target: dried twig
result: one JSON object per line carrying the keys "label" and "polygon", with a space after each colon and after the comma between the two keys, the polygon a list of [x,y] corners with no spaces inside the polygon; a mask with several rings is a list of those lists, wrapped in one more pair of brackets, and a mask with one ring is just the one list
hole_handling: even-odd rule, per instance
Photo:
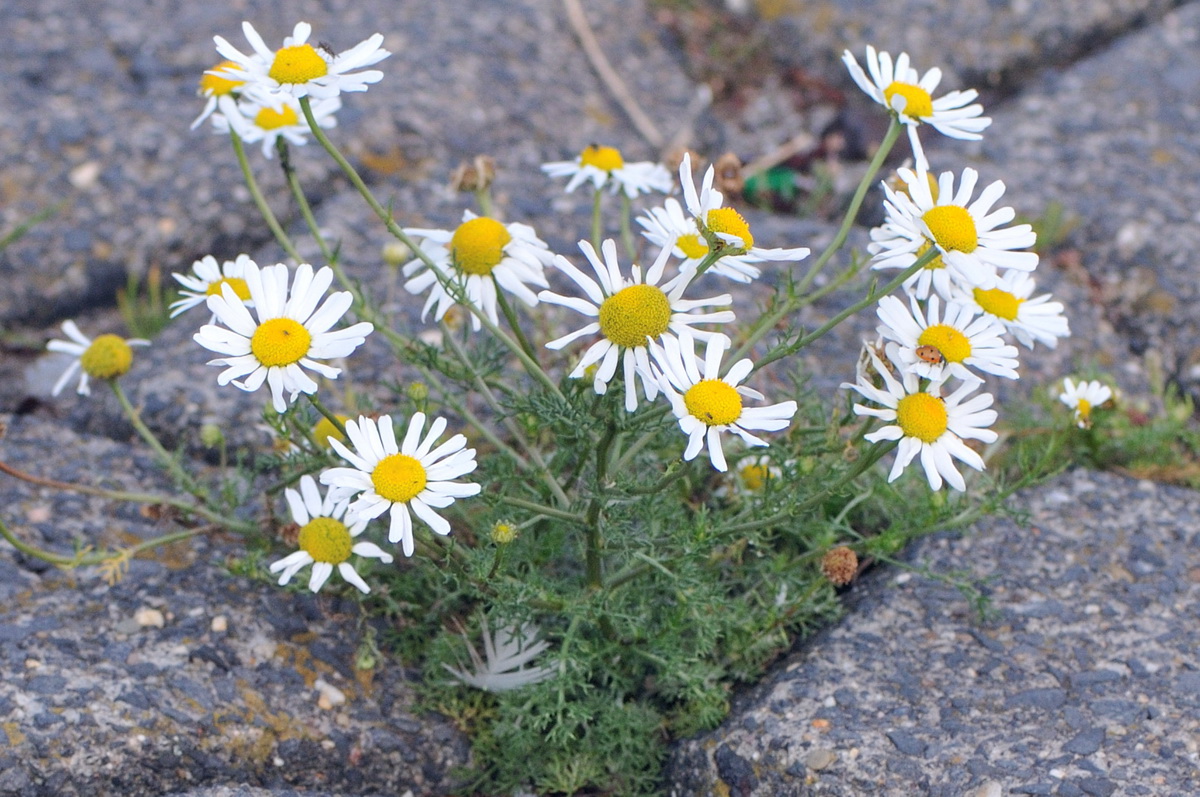
{"label": "dried twig", "polygon": [[587,19],[579,0],[563,0],[568,19],[582,46],[594,70],[643,138],[655,149],[661,149],[664,143],[664,137],[655,124],[641,108],[624,82],[614,69],[604,53]]}

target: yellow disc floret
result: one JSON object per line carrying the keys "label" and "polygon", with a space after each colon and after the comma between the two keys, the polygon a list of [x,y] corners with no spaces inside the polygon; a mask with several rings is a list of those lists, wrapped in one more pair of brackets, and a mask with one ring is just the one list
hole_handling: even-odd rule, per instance
{"label": "yellow disc floret", "polygon": [[222,286],[228,284],[238,298],[244,302],[251,298],[248,286],[246,282],[243,278],[235,277],[227,277],[215,281],[209,284],[206,290],[206,295],[222,296]]}
{"label": "yellow disc floret", "polygon": [[478,217],[462,223],[455,231],[451,239],[449,248],[456,267],[465,274],[488,276],[504,257],[504,247],[512,240],[512,236],[504,225],[493,219],[485,217]]}
{"label": "yellow disc floret", "polygon": [[[346,443],[346,437],[333,423],[329,418],[322,416],[319,422],[313,427],[312,434],[317,443],[326,448],[332,448],[329,442],[330,439],[335,439],[341,443]],[[345,415],[338,413],[335,417],[344,425],[349,418]]]}
{"label": "yellow disc floret", "polygon": [[978,247],[978,236],[973,218],[965,208],[955,205],[940,205],[932,208],[924,213],[922,218],[938,245],[945,251],[973,252]]}
{"label": "yellow disc floret", "polygon": [[328,65],[325,59],[308,43],[279,49],[276,53],[270,69],[268,73],[269,77],[281,84],[301,84],[328,74]]}
{"label": "yellow disc floret", "polygon": [[724,426],[734,422],[742,415],[742,404],[741,397],[731,385],[719,379],[708,379],[699,382],[687,390],[683,397],[684,404],[691,415],[710,426]]}
{"label": "yellow disc floret", "polygon": [[[226,78],[228,68],[239,68],[236,63],[226,60],[218,64],[201,77],[199,84],[199,93],[203,96],[221,96],[229,94],[245,83],[245,82],[230,75]],[[210,74],[219,71],[222,75]]]}
{"label": "yellow disc floret", "polygon": [[264,107],[257,113],[254,119],[255,125],[264,130],[273,130],[285,127],[295,126],[299,124],[299,117],[295,109],[287,105],[283,105],[279,110],[269,107]]}
{"label": "yellow disc floret", "polygon": [[1092,407],[1091,402],[1083,398],[1079,398],[1075,410],[1077,420],[1086,424],[1090,424],[1090,415]]}
{"label": "yellow disc floret", "polygon": [[125,340],[114,334],[105,334],[97,337],[83,353],[80,360],[83,369],[89,376],[99,379],[112,379],[123,375],[130,370],[132,363],[132,349]]}
{"label": "yellow disc floret", "polygon": [[754,492],[761,491],[771,476],[768,465],[763,464],[750,464],[743,467],[738,471],[743,485],[747,490]]}
{"label": "yellow disc floret", "polygon": [[602,171],[609,172],[623,168],[624,162],[621,153],[615,148],[592,144],[582,150],[579,157],[581,166],[592,166]]}
{"label": "yellow disc floret", "polygon": [[925,443],[935,443],[948,429],[948,416],[943,399],[926,393],[922,392],[906,396],[899,400],[897,408],[897,422],[905,436],[916,438]]}
{"label": "yellow disc floret", "polygon": [[742,248],[749,250],[753,246],[754,240],[747,222],[734,208],[716,208],[708,212],[705,218],[705,226],[710,232],[728,234],[736,237],[742,241]]}
{"label": "yellow disc floret", "polygon": [[688,259],[701,259],[707,255],[709,251],[708,245],[700,235],[693,233],[692,234],[682,235],[677,239],[676,244]]}
{"label": "yellow disc floret", "polygon": [[312,340],[311,334],[301,323],[289,318],[276,318],[262,322],[254,333],[250,342],[251,352],[262,365],[269,367],[290,365],[297,362],[308,354]]}
{"label": "yellow disc floret", "polygon": [[891,83],[884,91],[884,98],[889,108],[893,107],[893,99],[898,96],[904,98],[905,104],[901,111],[905,116],[915,119],[932,116],[933,108],[931,95],[919,86],[897,81]]}
{"label": "yellow disc floret", "polygon": [[919,346],[933,346],[938,350],[946,361],[960,363],[970,356],[972,352],[972,347],[969,339],[959,330],[951,326],[942,324],[928,326],[922,333],[917,341]]}
{"label": "yellow disc floret", "polygon": [[601,332],[607,339],[620,346],[631,348],[647,345],[647,337],[657,337],[668,329],[671,313],[670,303],[665,293],[657,287],[648,285],[631,285],[604,300],[599,309],[599,323]]}
{"label": "yellow disc floret", "polygon": [[973,291],[974,299],[984,311],[999,318],[1009,321],[1017,320],[1020,305],[1025,300],[1017,298],[1014,294],[999,288],[986,289],[976,288]]}
{"label": "yellow disc floret", "polygon": [[[936,254],[923,268],[930,270],[942,269],[946,267],[943,258],[941,254]],[[917,250],[916,255],[918,259],[926,255],[933,245],[926,239]]]}
{"label": "yellow disc floret", "polygon": [[299,530],[298,545],[312,557],[314,561],[332,564],[339,564],[346,561],[350,556],[353,544],[351,534],[344,523],[329,517],[315,517]]}
{"label": "yellow disc floret", "polygon": [[386,457],[377,464],[370,475],[376,493],[384,499],[398,503],[405,503],[417,496],[424,490],[427,482],[427,474],[423,465],[413,457],[398,453]]}

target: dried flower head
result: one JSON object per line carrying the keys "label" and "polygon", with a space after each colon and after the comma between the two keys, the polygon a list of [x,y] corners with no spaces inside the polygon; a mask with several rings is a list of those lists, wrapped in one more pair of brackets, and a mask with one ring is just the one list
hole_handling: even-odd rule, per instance
{"label": "dried flower head", "polygon": [[822,560],[821,565],[822,572],[828,580],[836,586],[844,586],[852,582],[857,574],[858,566],[858,559],[856,554],[851,548],[844,546],[838,546],[827,551]]}

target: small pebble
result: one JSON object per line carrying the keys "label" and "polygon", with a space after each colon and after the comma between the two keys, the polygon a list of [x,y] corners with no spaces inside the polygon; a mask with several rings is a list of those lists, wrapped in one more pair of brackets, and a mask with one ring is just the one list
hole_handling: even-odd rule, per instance
{"label": "small pebble", "polygon": [[165,619],[163,613],[158,609],[143,607],[135,612],[133,619],[139,627],[150,627],[163,628],[165,625]]}
{"label": "small pebble", "polygon": [[228,619],[223,615],[218,615],[213,617],[210,626],[212,632],[218,633],[222,633],[226,631],[228,627]]}
{"label": "small pebble", "polygon": [[803,762],[808,769],[815,771],[819,771],[827,768],[835,763],[838,759],[838,755],[833,751],[826,749],[815,749],[808,752],[804,757]]}
{"label": "small pebble", "polygon": [[329,710],[346,702],[346,698],[343,692],[339,689],[320,678],[318,678],[313,686],[319,691],[318,706],[324,710]]}
{"label": "small pebble", "polygon": [[975,788],[967,792],[963,797],[1002,797],[1003,794],[1001,784],[995,781],[990,780],[981,784]]}
{"label": "small pebble", "polygon": [[25,660],[24,665],[27,670],[34,670],[39,668],[42,666],[42,662],[36,659],[30,658]]}
{"label": "small pebble", "polygon": [[90,187],[95,184],[101,172],[101,164],[96,161],[87,161],[71,170],[68,175],[68,179],[72,186],[78,189],[84,189]]}

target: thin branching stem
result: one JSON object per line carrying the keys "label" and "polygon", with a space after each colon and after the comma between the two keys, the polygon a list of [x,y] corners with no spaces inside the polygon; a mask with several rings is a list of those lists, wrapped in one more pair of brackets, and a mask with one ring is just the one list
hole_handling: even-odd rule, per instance
{"label": "thin branching stem", "polygon": [[291,240],[282,227],[266,200],[249,165],[242,140],[231,126],[230,131],[231,141],[247,187],[260,213],[282,248],[298,264],[302,259]]}

